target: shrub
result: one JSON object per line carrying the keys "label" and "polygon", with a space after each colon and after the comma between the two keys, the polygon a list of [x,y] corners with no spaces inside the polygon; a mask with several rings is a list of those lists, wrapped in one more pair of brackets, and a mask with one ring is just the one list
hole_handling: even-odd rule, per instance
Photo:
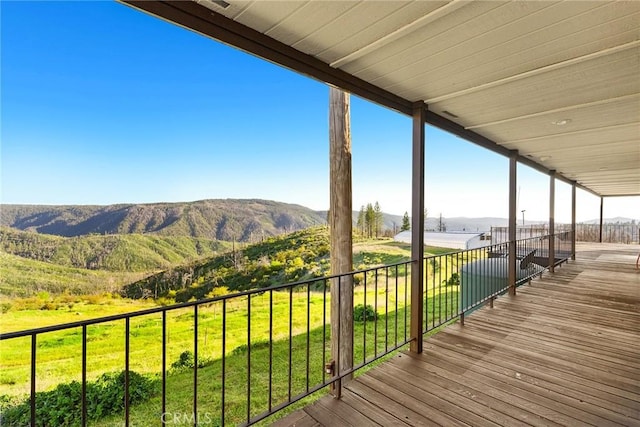
{"label": "shrub", "polygon": [[458,273],[453,273],[449,279],[444,281],[444,282],[446,286],[456,286],[460,285],[460,277]]}
{"label": "shrub", "polygon": [[[172,363],[171,367],[176,370],[193,369],[195,364],[195,359],[194,354],[190,351],[183,351],[180,355],[178,360]],[[211,364],[212,362],[211,358],[205,358],[199,357],[198,362],[198,368],[202,368]]]}
{"label": "shrub", "polygon": [[[40,425],[47,426],[65,426],[78,425],[81,419],[82,397],[82,384],[76,380],[71,382],[59,384],[56,388],[50,391],[36,393],[36,400],[37,404],[36,415]],[[125,371],[113,373],[105,373],[94,382],[88,382],[86,386],[87,414],[89,420],[94,421],[107,416],[120,413],[124,410],[124,397]],[[30,402],[28,398],[20,402],[1,396],[0,401],[2,412],[2,425],[11,426],[21,426],[29,424],[30,414]],[[158,381],[139,374],[133,371],[129,371],[129,404],[135,404],[148,400],[156,394]]]}
{"label": "shrub", "polygon": [[365,320],[376,320],[377,316],[377,313],[371,305],[364,306],[363,304],[358,304],[354,309],[354,317],[353,315],[355,321],[363,322]]}

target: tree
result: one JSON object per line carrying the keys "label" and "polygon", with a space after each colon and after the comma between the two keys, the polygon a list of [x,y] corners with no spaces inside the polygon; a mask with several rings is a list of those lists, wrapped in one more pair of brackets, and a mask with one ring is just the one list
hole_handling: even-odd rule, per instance
{"label": "tree", "polygon": [[441,232],[446,232],[446,224],[443,220],[442,214],[440,214],[439,218],[438,227],[438,231]]}
{"label": "tree", "polygon": [[357,228],[362,236],[363,235],[365,234],[365,222],[366,224],[365,215],[365,207],[366,206],[362,205],[358,215],[357,222]]}
{"label": "tree", "polygon": [[411,229],[410,219],[408,215],[408,212],[405,212],[402,221],[402,225],[400,231],[407,231]]}
{"label": "tree", "polygon": [[373,237],[375,218],[375,212],[372,204],[368,203],[366,207],[365,214],[365,223],[367,235],[368,239]]}
{"label": "tree", "polygon": [[382,235],[383,223],[383,214],[380,206],[378,202],[376,200],[374,207],[374,226],[375,236],[377,239],[381,233]]}

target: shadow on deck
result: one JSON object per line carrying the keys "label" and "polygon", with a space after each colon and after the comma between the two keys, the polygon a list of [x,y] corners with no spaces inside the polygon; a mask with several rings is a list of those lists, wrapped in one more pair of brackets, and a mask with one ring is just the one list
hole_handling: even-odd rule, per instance
{"label": "shadow on deck", "polygon": [[279,426],[404,425],[471,425],[475,426],[558,425],[640,425],[640,271],[634,267],[640,246],[608,244],[578,244],[576,259],[520,288],[516,297],[505,296],[497,299],[493,309],[486,307],[468,316],[464,326],[454,324],[425,340],[423,354],[401,353],[351,382],[340,400],[327,396],[275,423]]}

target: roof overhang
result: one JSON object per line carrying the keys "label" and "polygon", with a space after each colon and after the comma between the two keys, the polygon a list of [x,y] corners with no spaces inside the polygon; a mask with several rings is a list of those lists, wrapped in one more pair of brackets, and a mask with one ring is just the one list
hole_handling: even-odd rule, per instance
{"label": "roof overhang", "polygon": [[640,194],[640,2],[591,1],[587,2],[405,1],[211,1],[122,1],[128,5],[342,89],[410,116],[417,101],[428,108],[426,122],[505,156],[517,155],[518,161],[546,174],[556,170],[556,177],[599,196],[627,196]]}

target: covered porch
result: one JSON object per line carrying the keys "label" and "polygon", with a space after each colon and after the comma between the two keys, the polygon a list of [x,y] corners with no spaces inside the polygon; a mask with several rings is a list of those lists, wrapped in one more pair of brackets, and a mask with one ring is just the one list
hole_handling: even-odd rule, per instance
{"label": "covered porch", "polygon": [[458,322],[423,340],[423,353],[402,352],[357,378],[344,387],[342,400],[327,396],[277,421],[278,426],[360,425],[640,425],[640,271],[634,267],[640,248],[635,245],[577,243],[576,259],[520,288],[516,296],[506,295],[495,300],[493,309],[487,306],[468,315],[464,327]]}

